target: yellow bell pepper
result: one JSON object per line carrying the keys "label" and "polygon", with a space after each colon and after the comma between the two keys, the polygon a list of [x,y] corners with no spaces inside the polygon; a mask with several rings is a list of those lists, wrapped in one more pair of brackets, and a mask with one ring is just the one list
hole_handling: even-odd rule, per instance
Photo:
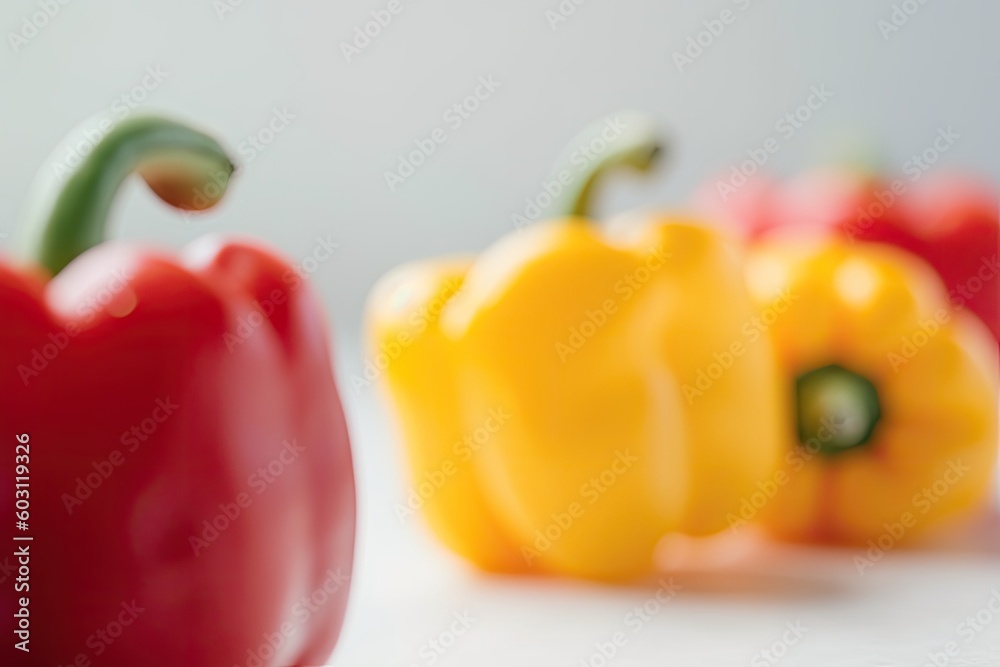
{"label": "yellow bell pepper", "polygon": [[660,150],[647,121],[636,116],[617,120],[618,137],[603,123],[590,128],[574,141],[553,181],[563,185],[561,208],[570,215],[515,231],[477,257],[418,262],[393,271],[377,285],[369,301],[369,328],[374,352],[381,355],[384,383],[407,450],[413,487],[404,514],[419,508],[444,544],[482,568],[506,572],[531,569],[601,579],[631,578],[652,570],[655,544],[667,533],[711,534],[726,529],[726,513],[777,467],[784,414],[776,364],[769,339],[750,326],[755,316],[738,250],[711,228],[665,214],[612,231],[601,230],[584,215],[598,176],[613,165],[647,168]]}
{"label": "yellow bell pepper", "polygon": [[769,330],[779,354],[795,416],[788,424],[783,466],[761,486],[768,491],[730,517],[735,526],[758,515],[770,532],[785,539],[860,544],[881,551],[916,536],[945,519],[979,506],[991,489],[997,452],[997,403],[996,348],[987,330],[974,318],[950,308],[946,291],[929,267],[916,258],[888,246],[821,241],[810,244],[791,240],[757,247],[747,262],[747,284],[760,304],[770,303],[779,291],[793,295],[795,305],[774,318]]}

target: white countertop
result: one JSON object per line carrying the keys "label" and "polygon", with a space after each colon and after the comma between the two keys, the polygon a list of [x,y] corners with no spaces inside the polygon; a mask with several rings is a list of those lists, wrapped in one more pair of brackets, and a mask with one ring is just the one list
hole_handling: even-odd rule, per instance
{"label": "white countertop", "polygon": [[[915,666],[934,665],[928,653],[938,653],[938,665],[1000,666],[1000,522],[991,518],[942,549],[931,551],[892,550],[860,575],[854,559],[856,551],[756,545],[730,563],[699,572],[674,573],[677,594],[664,603],[656,601],[657,584],[616,587],[562,580],[489,576],[476,573],[435,543],[418,516],[401,523],[392,506],[403,496],[402,463],[376,392],[354,393],[344,380],[353,370],[348,359],[340,374],[354,443],[359,482],[361,534],[349,617],[332,664],[412,667],[460,665],[482,667],[517,665],[614,667],[780,665],[813,667],[827,665]],[[985,622],[977,629],[965,620],[978,613]],[[648,604],[645,617],[634,609]],[[603,661],[601,647],[612,659]]]}

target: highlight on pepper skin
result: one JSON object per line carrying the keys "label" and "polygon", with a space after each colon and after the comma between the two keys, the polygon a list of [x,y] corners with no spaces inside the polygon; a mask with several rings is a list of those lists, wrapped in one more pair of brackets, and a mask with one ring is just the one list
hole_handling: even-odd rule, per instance
{"label": "highlight on pepper skin", "polygon": [[[703,536],[725,529],[725,510],[776,464],[781,426],[780,386],[770,343],[748,346],[740,363],[697,402],[684,394],[678,380],[711,363],[713,351],[735,339],[754,310],[731,242],[697,221],[663,213],[610,234],[586,218],[590,196],[603,172],[622,165],[647,170],[664,151],[650,118],[640,114],[621,114],[586,129],[571,146],[588,145],[613,126],[620,128],[616,143],[590,164],[563,202],[566,218],[532,224],[509,235],[477,258],[425,262],[397,269],[375,289],[369,305],[373,349],[384,349],[405,338],[409,346],[381,375],[400,420],[415,485],[420,484],[447,465],[451,446],[494,406],[502,405],[510,420],[491,437],[490,444],[451,475],[446,487],[424,500],[421,509],[440,539],[482,569],[506,572],[542,572],[612,580],[635,578],[653,572],[655,547],[664,534],[680,531]],[[409,316],[448,281],[462,285],[442,306],[436,322],[412,327]],[[748,428],[760,439],[754,448],[740,446]],[[556,174],[563,170],[576,152],[572,147],[557,163]],[[753,378],[759,390],[751,394],[740,390]],[[436,379],[434,391],[428,391],[428,376]]]}
{"label": "highlight on pepper skin", "polygon": [[[107,126],[93,150],[59,179],[41,172],[25,213],[22,265],[0,263],[0,362],[3,403],[0,431],[16,435],[15,455],[3,460],[2,507],[15,515],[16,574],[3,577],[16,595],[3,594],[0,606],[17,639],[0,648],[3,665],[139,665],[314,664],[330,656],[343,622],[353,569],[356,500],[351,448],[332,370],[325,321],[310,287],[284,280],[291,266],[261,243],[204,237],[176,256],[105,239],[109,209],[120,186],[135,172],[168,204],[182,206],[210,182],[221,188],[209,206],[220,200],[235,167],[224,149],[212,136],[171,118],[148,114]],[[234,333],[264,300],[272,306],[253,334],[232,344]],[[191,626],[192,621],[225,618],[226,635]],[[66,145],[77,145],[80,133],[69,136]]]}
{"label": "highlight on pepper skin", "polygon": [[784,289],[799,296],[801,303],[775,322],[771,330],[789,386],[790,401],[795,409],[794,426],[789,431],[783,485],[761,514],[760,521],[771,532],[786,539],[864,544],[891,531],[894,542],[909,542],[937,524],[982,507],[993,486],[997,451],[997,418],[996,347],[986,326],[971,312],[953,311],[943,284],[930,267],[906,252],[879,244],[853,245],[834,240],[803,245],[800,240],[756,247],[747,266],[747,281],[753,294],[763,303]]}
{"label": "highlight on pepper skin", "polygon": [[[924,249],[950,244],[964,258],[997,234],[984,189],[971,189],[966,207],[931,182],[898,207],[892,229],[914,230],[899,237],[869,229],[864,239],[834,233],[861,201],[862,185],[830,190],[822,222],[796,212],[814,200],[773,188],[730,204],[731,215],[697,197],[701,218],[676,213],[627,215],[603,228],[586,219],[590,200],[605,172],[627,166],[647,171],[665,151],[652,117],[624,112],[592,124],[571,142],[545,182],[557,185],[553,206],[567,216],[547,221],[525,220],[480,255],[410,263],[387,274],[368,299],[370,349],[385,361],[371,381],[380,384],[407,454],[412,492],[400,516],[421,515],[442,543],[477,567],[492,572],[549,574],[608,580],[642,579],[677,558],[679,539],[755,533],[802,543],[860,545],[881,540],[903,545],[983,510],[992,490],[996,466],[997,360],[981,313],[955,301],[944,280],[955,273],[940,263],[928,265],[911,240],[925,234]],[[474,450],[462,444],[496,405],[509,417]],[[718,230],[742,220],[753,226],[745,237]],[[938,226],[978,231],[944,238]],[[770,203],[780,194],[799,207]],[[941,206],[915,205],[930,198]]]}

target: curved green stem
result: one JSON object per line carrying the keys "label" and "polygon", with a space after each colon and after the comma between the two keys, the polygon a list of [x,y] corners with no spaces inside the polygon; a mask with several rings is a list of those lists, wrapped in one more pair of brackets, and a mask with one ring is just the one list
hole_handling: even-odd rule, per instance
{"label": "curved green stem", "polygon": [[605,173],[625,166],[641,171],[648,171],[665,152],[665,143],[656,128],[655,122],[647,115],[636,113],[618,113],[596,122],[577,135],[557,161],[552,177],[567,184],[558,203],[557,212],[569,217],[585,219],[588,215],[595,188]]}
{"label": "curved green stem", "polygon": [[801,444],[828,455],[834,455],[856,447],[862,446],[869,442],[881,417],[881,408],[877,389],[871,381],[838,365],[828,365],[800,375],[796,380],[798,435]]}
{"label": "curved green stem", "polygon": [[94,118],[68,136],[36,178],[23,223],[26,254],[55,275],[86,250],[104,241],[108,215],[120,186],[131,173],[139,173],[158,197],[172,206],[186,210],[204,210],[216,204],[223,196],[235,166],[218,142],[206,134],[174,120],[154,115],[136,115],[115,124],[107,117]]}

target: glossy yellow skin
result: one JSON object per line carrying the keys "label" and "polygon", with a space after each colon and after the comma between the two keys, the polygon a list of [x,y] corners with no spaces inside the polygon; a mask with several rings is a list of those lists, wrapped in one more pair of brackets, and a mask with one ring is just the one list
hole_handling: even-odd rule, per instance
{"label": "glossy yellow skin", "polygon": [[[372,353],[380,361],[387,360],[381,379],[395,414],[407,452],[411,492],[417,498],[396,512],[404,519],[419,511],[442,542],[454,551],[488,571],[516,571],[525,564],[512,539],[491,510],[472,460],[473,449],[463,441],[466,436],[476,437],[475,428],[467,433],[460,414],[461,398],[457,374],[458,361],[454,343],[441,332],[441,312],[461,288],[472,258],[451,258],[402,266],[385,275],[369,296],[368,323]],[[446,482],[435,486],[443,474]]]}
{"label": "glossy yellow skin", "polygon": [[[743,283],[741,258],[733,247],[707,227],[660,217],[608,234],[584,219],[547,222],[502,239],[475,261],[415,264],[395,271],[376,288],[369,306],[372,346],[382,349],[404,331],[415,337],[382,374],[407,447],[414,484],[452,460],[458,469],[421,508],[433,530],[453,551],[490,570],[550,572],[603,579],[631,578],[652,570],[655,544],[672,530],[705,535],[726,529],[726,513],[774,471],[779,459],[783,424],[788,421],[770,340],[764,335],[751,340],[744,332],[755,311]],[[442,307],[439,319],[416,334],[409,320],[450,279],[461,279],[464,287]],[[481,428],[491,410],[507,417],[468,460],[458,460],[454,444]],[[725,356],[737,342],[744,345],[729,361]],[[699,380],[700,372],[719,376]]]}
{"label": "glossy yellow skin", "polygon": [[792,419],[788,426],[777,492],[760,512],[763,523],[774,535],[793,540],[868,544],[869,540],[882,548],[911,539],[942,520],[980,505],[991,489],[997,454],[997,367],[995,344],[978,321],[950,305],[942,285],[927,265],[899,250],[882,245],[786,242],[756,247],[747,263],[747,284],[761,306],[770,302],[777,291],[786,289],[799,300],[770,327],[791,394],[795,376],[834,362],[870,380],[877,388],[883,414],[871,439],[864,445],[829,456],[811,453],[800,445]]}

